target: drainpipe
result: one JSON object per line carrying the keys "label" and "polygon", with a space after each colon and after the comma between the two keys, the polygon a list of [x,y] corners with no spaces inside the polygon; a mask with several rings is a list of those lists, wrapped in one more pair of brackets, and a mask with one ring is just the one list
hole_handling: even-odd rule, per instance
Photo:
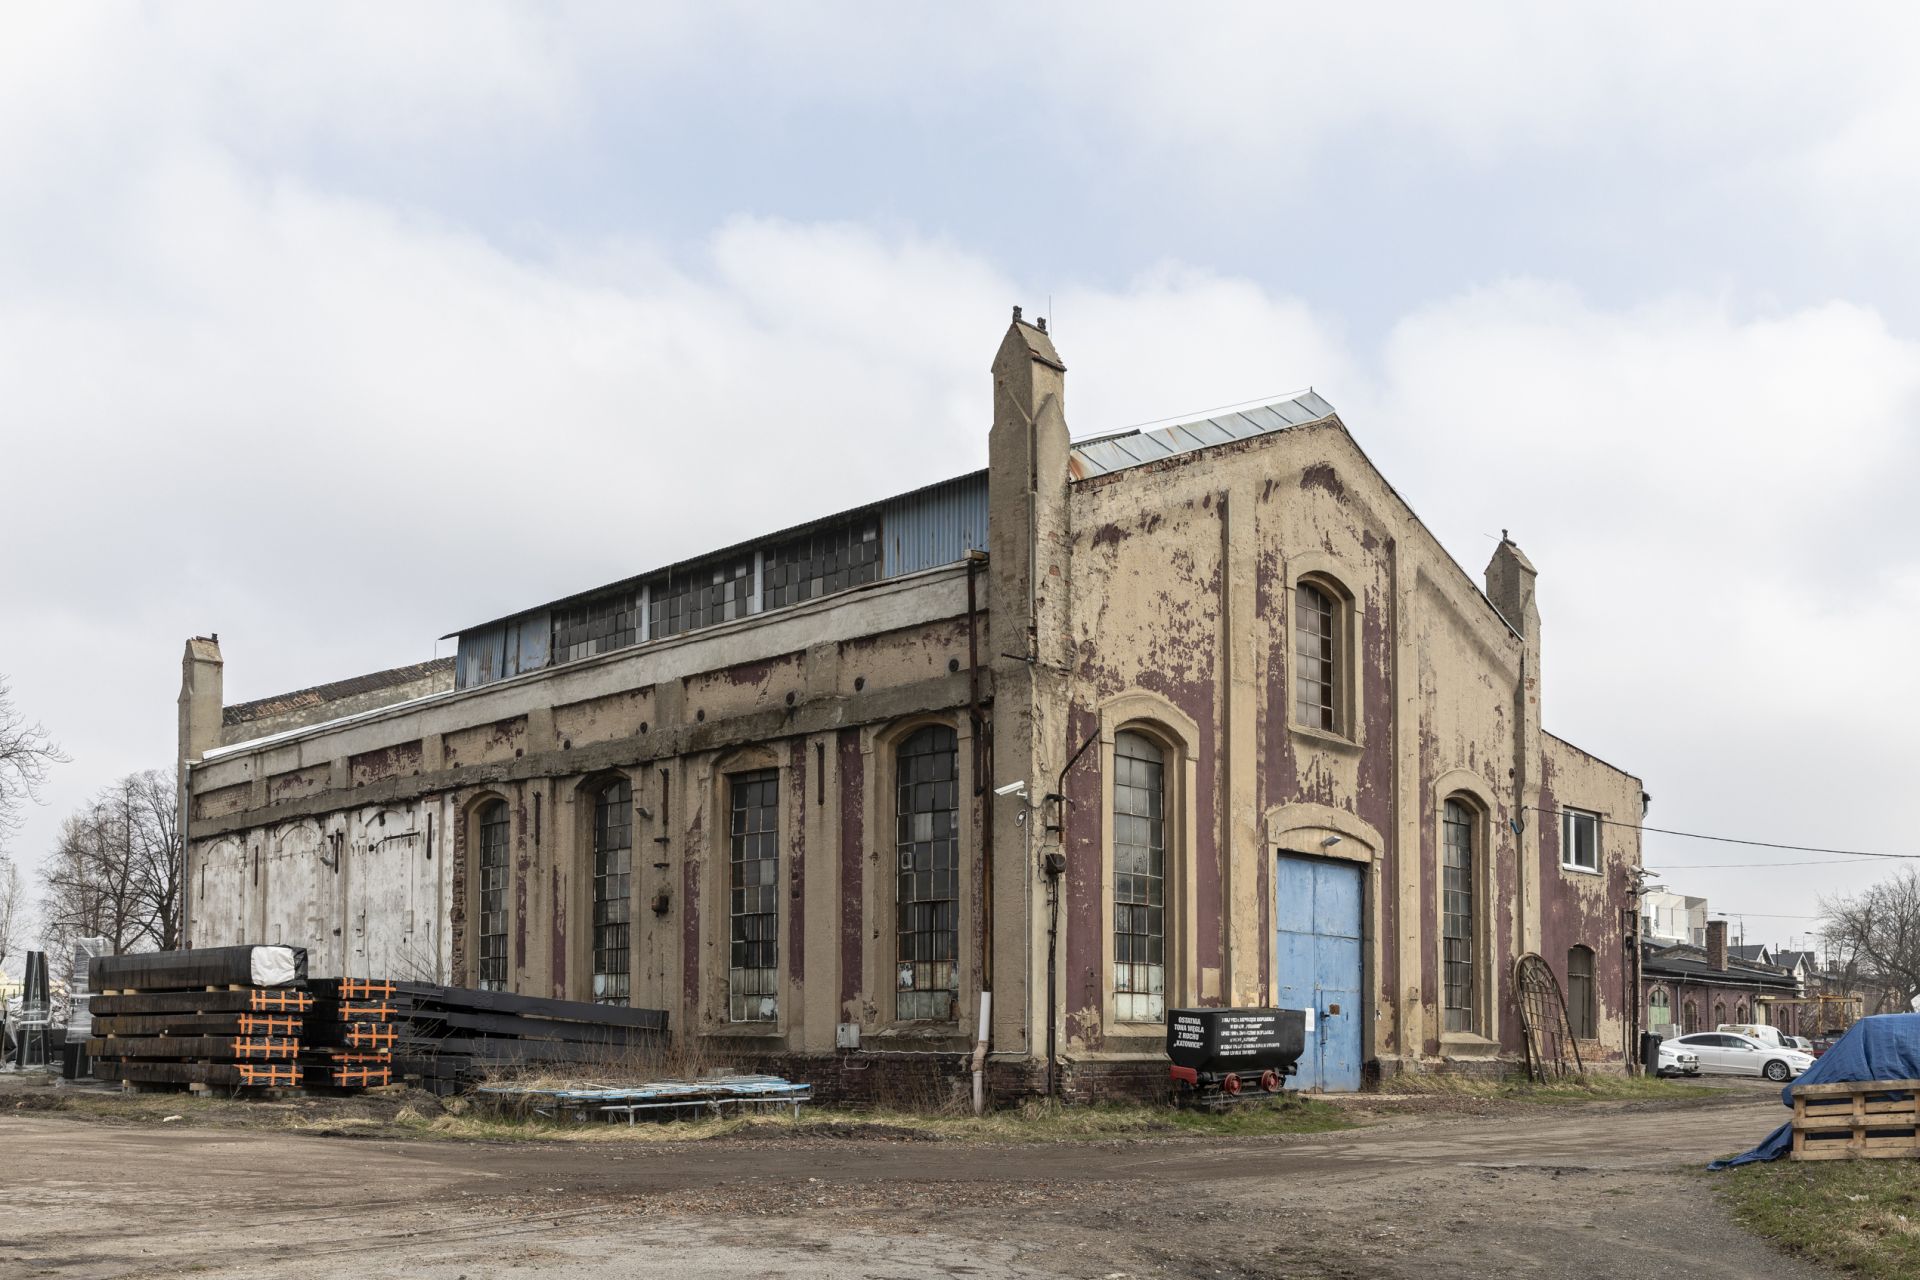
{"label": "drainpipe", "polygon": [[973,1111],[976,1117],[984,1115],[985,1104],[984,1083],[984,1071],[989,1048],[989,1042],[992,995],[991,990],[982,990],[979,999],[979,1016],[977,1038],[972,1060]]}
{"label": "drainpipe", "polygon": [[180,949],[191,950],[190,918],[192,895],[189,834],[190,829],[191,783],[192,761],[182,761],[177,802],[177,824],[180,841]]}

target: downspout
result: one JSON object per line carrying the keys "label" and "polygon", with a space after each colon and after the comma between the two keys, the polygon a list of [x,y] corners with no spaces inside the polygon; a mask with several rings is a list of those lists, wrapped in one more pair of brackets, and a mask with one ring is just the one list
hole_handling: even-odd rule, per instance
{"label": "downspout", "polygon": [[985,1114],[984,1072],[990,1046],[993,969],[993,840],[994,821],[992,788],[987,784],[988,743],[980,699],[977,604],[977,572],[986,555],[975,548],[967,554],[967,614],[969,682],[969,713],[973,747],[973,769],[976,795],[982,805],[981,846],[982,920],[978,1030],[972,1060],[973,1107],[976,1117]]}
{"label": "downspout", "polygon": [[179,832],[181,865],[180,874],[180,946],[182,950],[191,950],[190,916],[193,884],[190,865],[190,845],[189,841],[191,793],[191,761],[182,760],[181,779],[177,804],[177,824]]}
{"label": "downspout", "polygon": [[[1047,855],[1042,869],[1047,879],[1049,899],[1047,974],[1048,1006],[1046,1054],[1047,1058],[1047,1097],[1056,1097],[1058,1078],[1057,1049],[1057,950],[1061,880],[1067,865],[1065,854],[1065,825],[1069,803],[1064,793],[1065,778],[1085,753],[1101,737],[1097,729],[1076,750],[1059,773],[1055,791],[1041,802],[1052,800],[1058,807],[1058,822],[1047,829],[1058,836],[1059,848]],[[1019,818],[1028,828],[1028,861],[1032,862],[1032,829],[1027,817],[1029,811],[1023,811]]]}

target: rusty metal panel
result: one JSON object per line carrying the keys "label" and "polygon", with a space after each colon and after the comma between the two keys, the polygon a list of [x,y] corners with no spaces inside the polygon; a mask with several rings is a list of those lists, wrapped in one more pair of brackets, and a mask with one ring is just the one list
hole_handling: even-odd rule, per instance
{"label": "rusty metal panel", "polygon": [[881,530],[884,549],[883,577],[895,577],[963,560],[969,550],[987,548],[988,491],[987,472],[983,470],[887,500],[881,507]]}

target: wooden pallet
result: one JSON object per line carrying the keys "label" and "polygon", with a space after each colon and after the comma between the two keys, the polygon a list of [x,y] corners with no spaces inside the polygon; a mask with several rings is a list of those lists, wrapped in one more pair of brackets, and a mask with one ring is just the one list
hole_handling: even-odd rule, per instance
{"label": "wooden pallet", "polygon": [[1827,1160],[1880,1158],[1920,1158],[1920,1079],[1889,1081],[1861,1081],[1799,1086],[1793,1090],[1792,1158],[1796,1160]]}

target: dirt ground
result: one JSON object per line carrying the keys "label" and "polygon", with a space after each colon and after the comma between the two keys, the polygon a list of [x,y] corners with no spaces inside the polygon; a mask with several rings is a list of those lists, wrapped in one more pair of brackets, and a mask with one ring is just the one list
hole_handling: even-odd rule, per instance
{"label": "dirt ground", "polygon": [[1780,1256],[1736,1227],[1715,1202],[1704,1162],[1753,1143],[1784,1116],[1775,1090],[1737,1085],[1706,1101],[1540,1105],[1352,1102],[1363,1129],[1264,1139],[1169,1138],[1019,1147],[861,1135],[852,1126],[684,1143],[488,1143],[322,1137],[280,1131],[158,1124],[123,1125],[0,1108],[0,1276],[410,1277],[449,1280],[528,1274],[556,1277],[875,1277],[1068,1277],[1114,1280],[1136,1277],[1589,1277],[1638,1274],[1790,1279],[1827,1274]]}

